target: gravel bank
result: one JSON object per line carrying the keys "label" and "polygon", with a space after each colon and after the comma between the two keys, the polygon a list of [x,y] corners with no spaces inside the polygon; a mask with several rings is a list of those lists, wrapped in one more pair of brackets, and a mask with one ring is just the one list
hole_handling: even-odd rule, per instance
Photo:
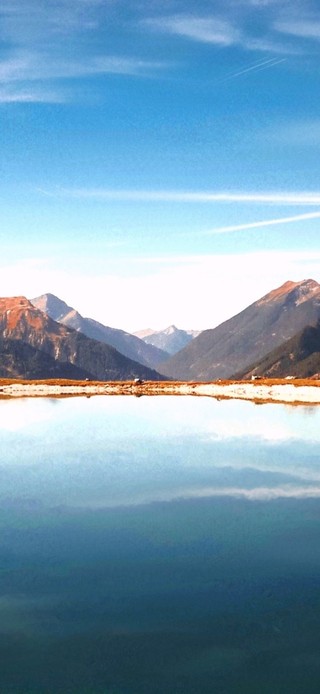
{"label": "gravel bank", "polygon": [[258,382],[229,382],[195,383],[147,382],[137,385],[130,382],[103,383],[53,384],[44,382],[40,383],[10,383],[0,386],[0,394],[3,398],[16,397],[51,397],[109,395],[132,395],[136,396],[149,395],[190,395],[229,399],[237,399],[252,400],[256,402],[278,402],[296,404],[320,404],[320,381],[310,381],[310,384],[288,383],[262,383]]}

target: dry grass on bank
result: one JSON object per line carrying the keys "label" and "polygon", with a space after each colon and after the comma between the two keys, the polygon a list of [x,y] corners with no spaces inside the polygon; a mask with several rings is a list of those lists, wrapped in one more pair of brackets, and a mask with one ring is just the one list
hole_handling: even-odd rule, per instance
{"label": "dry grass on bank", "polygon": [[117,386],[121,388],[131,387],[147,389],[149,387],[161,389],[170,386],[170,388],[177,386],[178,387],[185,385],[190,387],[195,386],[212,384],[222,386],[237,384],[242,385],[249,384],[259,386],[263,385],[267,386],[290,385],[299,387],[306,386],[320,386],[320,379],[308,378],[285,378],[281,379],[269,378],[260,378],[256,380],[239,380],[218,379],[210,381],[143,381],[141,385],[137,385],[134,381],[127,380],[117,381],[81,380],[57,379],[38,379],[0,378],[0,387],[20,384],[25,386],[46,385],[61,387],[71,387],[101,386],[105,385],[112,386]]}

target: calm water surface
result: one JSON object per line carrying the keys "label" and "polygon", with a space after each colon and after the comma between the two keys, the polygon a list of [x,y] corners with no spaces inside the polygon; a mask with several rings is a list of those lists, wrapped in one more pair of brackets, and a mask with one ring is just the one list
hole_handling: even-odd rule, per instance
{"label": "calm water surface", "polygon": [[0,570],[0,694],[252,694],[319,694],[320,685],[320,408],[298,408],[191,397],[94,397],[89,399],[0,401]]}

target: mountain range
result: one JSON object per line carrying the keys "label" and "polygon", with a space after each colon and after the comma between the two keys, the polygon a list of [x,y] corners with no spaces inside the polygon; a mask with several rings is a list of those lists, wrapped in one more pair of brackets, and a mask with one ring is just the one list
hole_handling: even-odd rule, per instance
{"label": "mountain range", "polygon": [[147,344],[136,336],[119,329],[112,328],[104,325],[90,318],[86,318],[73,308],[69,306],[62,300],[50,293],[46,293],[38,297],[31,299],[31,303],[37,308],[54,320],[77,331],[82,333],[88,337],[113,347],[126,357],[150,368],[156,368],[157,364],[169,357],[168,353],[152,344]]}
{"label": "mountain range", "polygon": [[279,346],[308,326],[315,326],[320,316],[320,285],[312,279],[296,282],[288,281],[278,288],[273,290],[236,315],[214,328],[203,331],[183,349],[165,362],[158,365],[158,369],[168,377],[178,380],[188,380],[209,381],[218,378],[228,378],[252,366],[272,350]]}
{"label": "mountain range", "polygon": [[[52,360],[56,362],[56,378],[59,370],[71,375],[59,376],[81,378],[86,377],[99,380],[130,380],[136,377],[151,380],[158,380],[163,377],[156,371],[126,357],[113,347],[91,338],[73,329],[59,323],[37,308],[23,296],[0,299],[0,326],[2,377],[6,376],[5,369],[5,354],[7,353],[8,370],[7,375],[13,377],[24,377],[28,373],[30,378],[51,378],[53,366]],[[23,350],[22,345],[27,345],[32,348],[31,356],[35,358],[36,364],[35,373],[31,368],[32,360],[26,363],[27,355]],[[40,362],[40,356],[36,354],[34,350],[39,351],[51,359],[46,363],[42,361],[43,371]],[[14,364],[14,345],[19,351],[19,356]],[[18,342],[18,346],[11,343]]]}
{"label": "mountain range", "polygon": [[316,326],[307,326],[295,336],[291,338],[274,350],[269,353],[257,363],[250,368],[234,375],[237,380],[262,377],[269,378],[284,378],[288,377],[311,378],[320,378],[320,318]]}
{"label": "mountain range", "polygon": [[[247,378],[251,376],[281,377],[290,376],[313,377],[320,372],[320,285],[312,279],[296,282],[287,281],[220,325],[197,334],[193,331],[184,331],[172,326],[162,331],[143,331],[144,338],[105,326],[90,318],[84,318],[74,309],[52,294],[45,294],[30,301],[22,296],[0,299],[0,377],[63,378],[107,380],[131,380],[136,377],[148,380],[164,379],[206,381],[224,378]],[[157,341],[158,345],[146,343],[147,338]],[[147,365],[156,364],[156,370]]]}
{"label": "mountain range", "polygon": [[170,355],[173,355],[182,349],[193,339],[200,333],[200,331],[192,330],[186,330],[178,329],[174,324],[165,329],[160,331],[153,331],[149,329],[137,332],[135,335],[141,338],[145,343],[150,344],[163,350]]}

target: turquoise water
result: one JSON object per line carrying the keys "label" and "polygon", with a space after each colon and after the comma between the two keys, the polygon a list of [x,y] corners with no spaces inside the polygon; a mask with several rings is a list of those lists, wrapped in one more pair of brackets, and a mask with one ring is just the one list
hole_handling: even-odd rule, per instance
{"label": "turquoise water", "polygon": [[311,693],[320,691],[320,407],[298,408],[191,397],[95,397],[88,399],[0,401],[0,692],[26,694],[201,694]]}

